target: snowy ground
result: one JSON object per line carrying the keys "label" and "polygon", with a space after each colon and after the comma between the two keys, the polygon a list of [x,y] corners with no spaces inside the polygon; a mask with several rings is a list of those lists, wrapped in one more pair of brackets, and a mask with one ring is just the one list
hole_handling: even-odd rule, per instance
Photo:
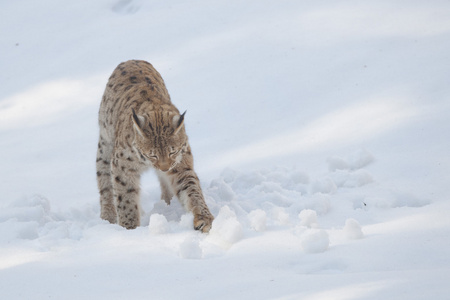
{"label": "snowy ground", "polygon": [[[0,68],[0,155],[0,299],[376,299],[448,299],[450,272],[450,172],[450,84],[450,3],[446,1],[342,1],[172,1],[112,0],[88,1],[27,0],[2,2],[0,13]],[[169,208],[159,198],[158,184],[152,172],[143,177],[144,224],[132,232],[100,220],[95,173],[98,105],[108,76],[119,62],[134,58],[148,60],[160,71],[179,110],[187,110],[186,125],[206,200],[216,218],[209,236],[192,230],[192,215],[185,213],[175,200]]]}

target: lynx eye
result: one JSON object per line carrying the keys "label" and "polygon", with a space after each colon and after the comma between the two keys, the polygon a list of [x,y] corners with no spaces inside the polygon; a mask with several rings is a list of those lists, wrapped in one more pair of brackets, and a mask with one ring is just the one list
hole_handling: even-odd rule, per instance
{"label": "lynx eye", "polygon": [[180,150],[178,150],[173,147],[170,148],[169,156],[172,156],[177,154],[177,152],[178,154]]}
{"label": "lynx eye", "polygon": [[158,156],[153,154],[154,153],[148,153],[150,154],[145,154],[143,155],[149,159],[153,160],[157,160],[158,158]]}

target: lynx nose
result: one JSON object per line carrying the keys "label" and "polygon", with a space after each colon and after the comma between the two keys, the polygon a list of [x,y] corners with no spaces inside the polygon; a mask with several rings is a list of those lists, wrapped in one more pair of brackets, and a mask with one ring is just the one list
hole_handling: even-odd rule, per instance
{"label": "lynx nose", "polygon": [[159,167],[159,169],[163,172],[165,172],[169,171],[170,167],[171,167],[171,163],[167,161],[163,161],[165,162],[160,162]]}

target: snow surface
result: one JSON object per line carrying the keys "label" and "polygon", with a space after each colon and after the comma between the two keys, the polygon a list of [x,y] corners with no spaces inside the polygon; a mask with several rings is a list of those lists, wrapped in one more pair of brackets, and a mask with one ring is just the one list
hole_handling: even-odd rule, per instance
{"label": "snow surface", "polygon": [[[0,299],[448,299],[450,272],[450,155],[450,68],[450,3],[446,1],[203,1],[83,0],[77,1],[2,1],[0,13],[1,52],[0,93]],[[130,59],[147,59],[160,71],[179,110],[187,110],[186,125],[206,200],[216,218],[209,235],[193,231],[192,218],[175,199],[169,207],[160,199],[159,185],[153,172],[145,175],[142,182],[143,226],[129,231],[100,219],[95,173],[98,106],[108,77],[118,63]]]}

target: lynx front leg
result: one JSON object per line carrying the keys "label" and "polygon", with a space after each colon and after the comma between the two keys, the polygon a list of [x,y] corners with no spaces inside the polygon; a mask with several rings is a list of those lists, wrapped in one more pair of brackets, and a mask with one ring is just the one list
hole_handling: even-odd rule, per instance
{"label": "lynx front leg", "polygon": [[139,186],[140,174],[135,170],[126,168],[121,162],[116,159],[112,165],[112,180],[114,191],[114,202],[115,202],[118,219],[118,224],[128,229],[134,229],[140,225],[139,195],[140,190]]}
{"label": "lynx front leg", "polygon": [[101,214],[101,218],[108,221],[113,224],[117,222],[117,216],[113,198],[113,188],[111,180],[111,165],[110,158],[111,160],[112,147],[100,136],[98,145],[96,165],[97,173],[97,180],[100,197]]}
{"label": "lynx front leg", "polygon": [[185,208],[192,212],[194,216],[194,228],[203,232],[209,232],[211,228],[214,218],[210,212],[204,200],[203,194],[201,189],[199,180],[196,174],[193,170],[185,170],[182,172],[178,172],[172,180],[178,198]]}

